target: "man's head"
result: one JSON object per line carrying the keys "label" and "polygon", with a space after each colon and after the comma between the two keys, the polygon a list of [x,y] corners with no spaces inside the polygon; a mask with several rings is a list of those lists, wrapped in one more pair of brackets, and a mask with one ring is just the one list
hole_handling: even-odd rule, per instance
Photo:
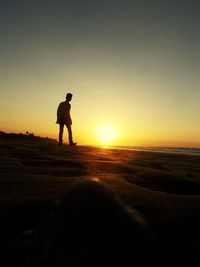
{"label": "man's head", "polygon": [[67,101],[71,101],[73,95],[71,93],[67,93],[66,95],[66,99]]}

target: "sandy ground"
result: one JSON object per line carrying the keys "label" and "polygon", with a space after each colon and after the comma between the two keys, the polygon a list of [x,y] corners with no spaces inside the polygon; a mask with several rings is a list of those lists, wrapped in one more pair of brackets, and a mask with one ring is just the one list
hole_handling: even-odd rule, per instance
{"label": "sandy ground", "polygon": [[196,156],[178,155],[172,154],[97,148],[84,146],[70,147],[66,145],[59,146],[53,140],[18,135],[14,136],[1,136],[0,141],[0,186],[1,244],[6,244],[21,231],[33,227],[39,213],[49,202],[61,198],[69,187],[78,181],[90,178],[102,181],[110,187],[128,208],[137,210],[153,230],[160,247],[160,251],[155,251],[155,255],[161,253],[164,266],[200,266],[199,250],[200,244],[200,157]]}

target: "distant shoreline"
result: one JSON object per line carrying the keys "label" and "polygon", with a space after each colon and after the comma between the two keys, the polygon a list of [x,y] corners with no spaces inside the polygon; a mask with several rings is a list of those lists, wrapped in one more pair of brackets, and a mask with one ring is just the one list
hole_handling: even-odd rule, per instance
{"label": "distant shoreline", "polygon": [[149,146],[109,146],[91,145],[91,147],[95,147],[105,149],[114,149],[132,151],[138,151],[145,152],[166,153],[180,155],[186,155],[190,156],[191,155],[196,156],[200,156],[200,148],[198,147],[173,147]]}
{"label": "distant shoreline", "polygon": [[[117,145],[119,146],[99,145],[81,145],[81,146],[102,148],[103,149],[120,149],[125,150],[151,152],[162,153],[166,153],[182,155],[189,155],[200,156],[200,147],[190,147],[188,146],[184,147],[160,146],[147,146],[143,145],[137,146],[123,146]],[[57,142],[57,140],[53,138],[37,136],[32,133],[27,132],[26,134],[22,133],[8,133],[1,131],[0,132],[0,138],[3,139],[10,139],[12,138],[16,140],[17,139],[25,139],[30,138],[44,140],[48,140],[52,142]]]}
{"label": "distant shoreline", "polygon": [[114,146],[109,148],[121,149],[137,151],[153,152],[162,153],[169,153],[187,155],[193,155],[200,156],[200,148],[198,147],[165,147],[157,146],[159,147],[149,146]]}

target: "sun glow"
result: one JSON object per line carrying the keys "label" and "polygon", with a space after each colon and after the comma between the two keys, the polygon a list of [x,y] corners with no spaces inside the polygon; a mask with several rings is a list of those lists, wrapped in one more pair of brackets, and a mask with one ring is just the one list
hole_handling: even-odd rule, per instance
{"label": "sun glow", "polygon": [[97,138],[101,143],[103,145],[108,145],[112,144],[114,140],[115,140],[117,135],[116,132],[115,128],[113,126],[109,125],[102,125],[97,128]]}

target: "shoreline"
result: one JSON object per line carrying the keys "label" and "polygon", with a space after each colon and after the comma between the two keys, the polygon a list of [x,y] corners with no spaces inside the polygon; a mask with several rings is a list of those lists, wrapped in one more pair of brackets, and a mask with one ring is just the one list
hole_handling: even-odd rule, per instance
{"label": "shoreline", "polygon": [[181,155],[186,155],[191,156],[189,155],[196,156],[200,156],[200,147],[174,147],[148,146],[102,146],[104,145],[100,146],[94,145],[90,147],[94,147],[104,149],[115,149],[131,151],[140,151],[158,153],[163,153]]}

